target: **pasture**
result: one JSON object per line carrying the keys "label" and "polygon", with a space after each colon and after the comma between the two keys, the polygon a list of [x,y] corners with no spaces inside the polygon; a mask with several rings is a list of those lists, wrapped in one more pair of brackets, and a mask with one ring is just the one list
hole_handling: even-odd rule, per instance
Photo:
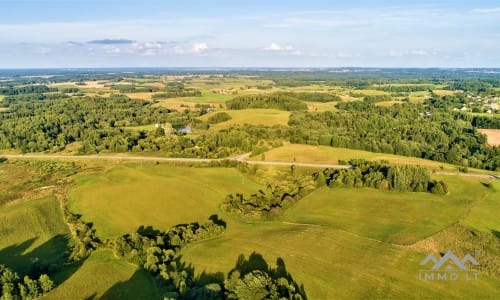
{"label": "pasture", "polygon": [[80,265],[71,266],[51,277],[59,285],[42,299],[53,299],[55,300],[72,299],[159,299],[159,293],[152,277],[146,270],[139,270],[136,266],[114,257],[113,253],[109,250],[100,250],[93,253]]}
{"label": "pasture", "polygon": [[178,167],[164,164],[156,165],[151,163],[137,164],[130,163],[121,165],[99,174],[92,173],[79,175],[75,178],[77,184],[69,191],[69,201],[68,206],[71,211],[83,215],[83,219],[88,222],[93,222],[98,234],[102,239],[136,231],[142,225],[155,227],[164,230],[178,224],[197,221],[203,222],[207,220],[210,215],[219,213],[218,206],[227,194],[239,192],[249,193],[258,190],[260,186],[247,178],[235,169],[229,168],[200,168]]}
{"label": "pasture", "polygon": [[[240,253],[248,257],[254,251],[263,255],[268,264],[274,264],[278,258],[283,258],[287,269],[298,283],[304,285],[310,299],[397,298],[455,298],[494,299],[500,296],[500,281],[484,274],[476,282],[424,281],[418,279],[419,262],[427,255],[426,250],[404,245],[414,243],[454,224],[466,216],[469,208],[481,205],[484,196],[491,193],[478,180],[446,177],[453,192],[445,196],[437,196],[420,193],[394,193],[368,189],[334,189],[322,188],[303,199],[285,215],[282,222],[248,224],[237,222],[228,222],[228,230],[222,237],[190,245],[182,251],[185,260],[193,263],[197,273],[223,270],[227,272],[233,268]],[[497,213],[483,211],[486,215],[494,218]]]}
{"label": "pasture", "polygon": [[38,261],[45,264],[59,263],[64,260],[64,253],[67,248],[69,230],[64,220],[59,202],[53,195],[48,197],[26,201],[0,206],[0,264],[4,264],[21,274],[25,274],[30,271],[32,263]]}

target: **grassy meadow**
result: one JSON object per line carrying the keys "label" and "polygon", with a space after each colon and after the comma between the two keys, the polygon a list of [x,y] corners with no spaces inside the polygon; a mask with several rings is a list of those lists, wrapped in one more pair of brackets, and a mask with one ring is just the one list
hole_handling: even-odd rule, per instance
{"label": "grassy meadow", "polygon": [[100,174],[85,174],[76,176],[77,185],[68,192],[70,200],[68,206],[71,211],[83,215],[84,221],[93,222],[99,236],[105,238],[136,231],[140,225],[151,226],[165,230],[172,226],[183,223],[197,221],[204,222],[210,215],[219,213],[218,206],[227,194],[238,192],[254,192],[261,187],[241,174],[236,169],[226,168],[201,168],[175,167],[164,164],[157,165],[151,164],[134,164],[130,163],[119,166]]}
{"label": "grassy meadow", "polygon": [[[83,218],[93,222],[100,235],[107,236],[135,230],[138,224],[151,225],[161,228],[177,223],[205,219],[208,214],[216,213],[228,223],[227,231],[220,237],[191,244],[182,250],[183,260],[193,264],[196,273],[228,272],[235,266],[237,258],[242,254],[247,257],[254,252],[261,254],[268,264],[274,266],[279,258],[283,259],[286,267],[296,281],[303,284],[310,299],[351,298],[465,298],[496,299],[499,295],[500,281],[484,273],[476,282],[431,282],[418,280],[419,263],[427,254],[426,250],[414,245],[458,223],[488,233],[500,230],[496,212],[500,206],[497,195],[497,185],[485,186],[481,179],[433,174],[436,179],[443,179],[449,184],[450,194],[441,196],[424,193],[401,193],[369,189],[321,188],[304,198],[287,212],[281,220],[270,222],[248,222],[220,211],[217,207],[226,192],[233,191],[253,192],[260,187],[232,169],[192,169],[160,165],[125,164],[112,169],[103,174],[77,176],[77,184],[70,192],[70,209],[83,214]],[[217,191],[194,196],[189,193],[178,194],[171,188],[196,192],[207,183],[211,179],[210,186]],[[165,202],[159,200],[163,194],[170,195]],[[195,180],[183,186],[186,177]],[[143,195],[139,203],[133,193]],[[113,204],[113,214],[119,214],[119,218],[109,215]],[[137,192],[138,184],[144,189]]]}
{"label": "grassy meadow", "polygon": [[44,198],[6,204],[0,207],[0,264],[4,264],[21,274],[28,274],[31,263],[38,261],[46,263],[57,263],[63,260],[64,254],[67,248],[69,230],[64,220],[59,202],[55,196],[49,196]]}
{"label": "grassy meadow", "polygon": [[[227,272],[233,268],[238,254],[250,255],[254,251],[261,253],[269,264],[274,264],[277,258],[282,258],[296,281],[304,285],[310,299],[326,299],[387,298],[391,299],[424,298],[445,298],[494,299],[500,296],[500,281],[483,273],[477,282],[431,282],[418,280],[419,263],[428,253],[412,244],[452,225],[466,218],[466,226],[479,226],[481,220],[470,217],[476,209],[489,221],[483,227],[484,231],[500,227],[493,219],[497,214],[494,209],[487,212],[486,208],[496,208],[500,206],[492,191],[483,186],[478,179],[446,178],[453,190],[448,196],[436,196],[419,193],[396,193],[365,189],[333,189],[323,188],[309,195],[286,213],[282,221],[262,224],[228,223],[228,231],[220,238],[190,245],[183,250],[184,258],[195,266],[197,272],[213,272],[223,269]],[[484,208],[484,197],[490,197],[490,203]]]}
{"label": "grassy meadow", "polygon": [[41,299],[52,299],[56,300],[71,299],[153,299],[160,299],[159,292],[153,279],[147,271],[143,270],[139,270],[136,266],[114,257],[113,253],[109,250],[100,250],[93,253],[82,263],[68,268],[60,272],[51,277],[55,282],[60,283],[57,287]]}

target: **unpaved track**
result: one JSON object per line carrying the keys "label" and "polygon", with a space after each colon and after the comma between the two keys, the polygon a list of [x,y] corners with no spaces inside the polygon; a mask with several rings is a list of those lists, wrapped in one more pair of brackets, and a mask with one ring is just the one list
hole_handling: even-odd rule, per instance
{"label": "unpaved track", "polygon": [[[308,163],[288,162],[262,161],[249,161],[245,159],[251,154],[247,153],[235,157],[223,159],[182,158],[149,157],[139,156],[125,156],[103,155],[67,155],[45,154],[6,155],[0,155],[12,159],[73,159],[96,160],[120,160],[143,161],[156,161],[179,162],[197,162],[206,163],[218,161],[228,160],[245,162],[251,165],[289,166],[295,165],[294,166],[318,168],[350,169],[351,165],[327,164]],[[460,173],[446,172],[436,172],[436,174],[451,176],[460,176],[481,178],[488,179],[500,179],[500,176],[496,175]]]}

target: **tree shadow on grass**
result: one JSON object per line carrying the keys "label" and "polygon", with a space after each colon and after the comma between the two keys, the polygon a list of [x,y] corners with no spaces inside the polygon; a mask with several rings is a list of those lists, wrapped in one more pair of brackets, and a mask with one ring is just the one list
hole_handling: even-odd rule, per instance
{"label": "tree shadow on grass", "polygon": [[500,232],[496,230],[491,230],[492,234],[498,239],[500,239]]}
{"label": "tree shadow on grass", "polygon": [[33,278],[37,278],[42,274],[47,274],[57,286],[69,278],[72,274],[76,272],[83,263],[83,260],[78,262],[69,264],[67,260],[69,252],[69,238],[65,235],[57,235],[31,250],[27,251],[35,242],[37,238],[30,239],[18,244],[11,245],[0,250],[0,264],[3,264],[17,273],[21,277],[27,275]]}
{"label": "tree shadow on grass", "polygon": [[[146,289],[145,286],[150,279],[147,277],[151,276],[144,270],[137,270],[128,280],[120,282],[115,284],[109,289],[100,297],[96,297],[91,299],[113,300],[132,299],[141,299],[150,300],[161,299],[158,292],[150,289]],[[153,283],[150,286],[156,288]]]}

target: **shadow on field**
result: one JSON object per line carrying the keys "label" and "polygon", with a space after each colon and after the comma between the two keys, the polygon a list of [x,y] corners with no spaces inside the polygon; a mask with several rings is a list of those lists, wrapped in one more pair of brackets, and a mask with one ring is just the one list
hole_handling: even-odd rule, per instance
{"label": "shadow on field", "polygon": [[307,299],[307,297],[303,284],[299,286],[297,282],[296,283],[291,275],[287,270],[284,260],[281,257],[277,259],[276,264],[277,268],[270,268],[269,265],[261,254],[254,252],[249,256],[247,260],[242,253],[238,258],[235,266],[229,273],[228,277],[234,272],[239,272],[240,279],[246,277],[244,276],[256,270],[268,273],[270,277],[274,280],[285,278],[294,288],[302,297],[302,299]]}
{"label": "shadow on field", "polygon": [[[148,292],[144,286],[145,270],[137,270],[127,281],[123,281],[115,284],[100,297],[94,297],[89,299],[115,300],[130,299],[141,299],[150,300],[161,299],[157,296],[153,297],[151,292]],[[145,275],[149,276],[148,274]]]}
{"label": "shadow on field", "polygon": [[492,234],[498,239],[500,239],[500,232],[496,230],[491,230]]}
{"label": "shadow on field", "polygon": [[56,235],[42,244],[33,249],[27,251],[35,242],[37,238],[30,239],[18,244],[14,244],[0,250],[0,263],[5,265],[14,271],[18,273],[21,278],[26,274],[33,278],[37,278],[42,274],[48,274],[57,286],[63,282],[79,269],[83,261],[67,265],[67,258],[69,246],[69,240],[67,236],[63,235]]}
{"label": "shadow on field", "polygon": [[[247,259],[243,254],[239,256],[233,269],[228,273],[227,278],[223,272],[209,273],[205,271],[195,276],[195,270],[193,266],[182,260],[182,256],[176,257],[172,262],[176,267],[172,274],[174,277],[180,275],[189,283],[189,287],[182,296],[178,294],[178,290],[171,283],[158,278],[157,283],[160,282],[162,294],[168,298],[181,299],[224,299],[225,285],[230,281],[234,285],[234,279],[238,280],[239,287],[233,286],[233,290],[243,289],[247,285],[256,280],[262,280],[251,276],[259,273],[259,271],[267,273],[269,277],[280,285],[279,289],[291,289],[299,293],[302,299],[308,299],[303,285],[296,283],[286,268],[285,262],[282,258],[278,258],[276,262],[276,268],[271,268],[261,254],[253,252]],[[137,270],[129,280],[117,283],[104,293],[100,299],[114,300],[127,299],[148,299],[147,293],[144,288],[144,277],[146,270]],[[261,291],[249,290],[250,293],[256,292],[256,296],[266,292],[266,288],[263,286]],[[283,285],[284,279],[286,279],[287,284]],[[149,299],[153,296],[149,295]]]}

